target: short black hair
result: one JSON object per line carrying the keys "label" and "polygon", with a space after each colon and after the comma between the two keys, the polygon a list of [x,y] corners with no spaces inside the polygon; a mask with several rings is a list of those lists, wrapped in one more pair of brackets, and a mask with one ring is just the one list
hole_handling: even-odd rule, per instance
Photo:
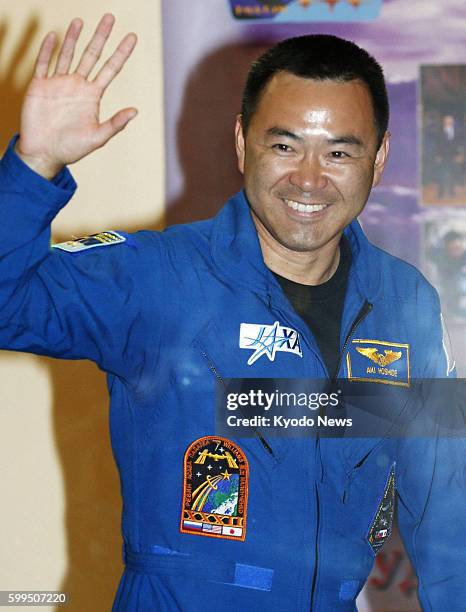
{"label": "short black hair", "polygon": [[253,63],[249,72],[244,90],[241,109],[243,130],[245,135],[252,117],[256,111],[265,87],[277,72],[288,72],[296,76],[318,80],[332,80],[345,82],[353,80],[360,80],[366,85],[371,96],[379,148],[388,126],[389,116],[389,102],[382,68],[369,53],[352,42],[332,35],[317,34],[302,36],[286,39],[269,49]]}

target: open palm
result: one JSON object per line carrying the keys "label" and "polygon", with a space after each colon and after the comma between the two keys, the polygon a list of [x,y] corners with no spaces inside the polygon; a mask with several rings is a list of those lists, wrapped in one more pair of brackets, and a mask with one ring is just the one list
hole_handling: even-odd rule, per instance
{"label": "open palm", "polygon": [[101,124],[99,118],[100,102],[105,90],[122,68],[134,49],[137,40],[134,34],[126,35],[111,56],[103,65],[93,80],[88,78],[99,59],[113,26],[114,16],[106,13],[101,20],[90,42],[84,51],[74,72],[70,71],[76,45],[83,25],[81,19],[74,19],[70,24],[64,39],[53,74],[49,75],[51,59],[56,42],[56,35],[52,32],[44,38],[37,59],[33,78],[26,92],[21,113],[20,139],[17,144],[17,153],[35,169],[43,174],[52,176],[66,164],[70,164],[82,158],[103,145],[124,127],[138,112],[133,108],[123,109]]}

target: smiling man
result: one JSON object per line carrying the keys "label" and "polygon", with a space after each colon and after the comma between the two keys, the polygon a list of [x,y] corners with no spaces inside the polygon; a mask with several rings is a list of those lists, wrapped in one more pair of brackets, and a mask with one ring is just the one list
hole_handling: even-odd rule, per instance
{"label": "smiling man", "polygon": [[387,160],[389,145],[388,121],[389,105],[382,70],[369,54],[352,43],[332,36],[305,36],[284,41],[264,54],[251,69],[245,89],[241,113],[236,123],[236,147],[240,172],[244,174],[245,193],[259,240],[264,263],[274,274],[294,308],[305,321],[315,337],[329,373],[336,375],[340,351],[340,325],[352,252],[347,240],[341,240],[343,231],[363,210],[372,188],[379,182]]}
{"label": "smiling man", "polygon": [[[332,276],[338,262],[338,247],[343,230],[363,209],[371,189],[380,179],[388,154],[388,132],[379,143],[369,89],[360,78],[347,81],[305,78],[281,69],[274,75],[265,87],[257,107],[246,130],[240,115],[236,130],[239,167],[245,178],[245,190],[259,237],[265,261],[271,270],[285,272],[308,284],[320,284]],[[323,45],[324,41],[316,39],[314,44]],[[300,39],[301,45],[306,47],[306,39]],[[291,44],[298,47],[298,41],[292,40]]]}
{"label": "smiling man", "polygon": [[[72,21],[52,72],[50,64],[56,36],[45,37],[23,107],[20,134],[13,139],[0,166],[0,203],[3,213],[1,256],[0,346],[68,359],[92,358],[108,375],[112,443],[121,478],[125,570],[114,603],[114,611],[320,611],[352,611],[376,556],[391,533],[396,499],[400,529],[419,579],[419,596],[425,610],[462,611],[465,594],[464,441],[429,438],[395,440],[386,431],[374,438],[269,438],[262,427],[243,439],[215,434],[215,388],[227,379],[345,379],[397,389],[409,388],[412,379],[453,376],[454,370],[444,350],[438,295],[416,269],[369,244],[356,219],[382,174],[388,156],[388,103],[382,71],[374,59],[353,43],[331,36],[307,36],[283,41],[256,61],[249,75],[236,128],[236,148],[245,188],[225,205],[214,219],[157,232],[105,232],[49,247],[51,221],[77,188],[66,167],[103,145],[135,116],[135,109],[125,109],[100,125],[99,106],[103,93],[129,57],[137,39],[129,33],[92,81],[89,77],[112,29],[113,16],[105,15],[73,72],[70,65],[83,22]],[[332,395],[323,394],[319,415],[323,420]]]}

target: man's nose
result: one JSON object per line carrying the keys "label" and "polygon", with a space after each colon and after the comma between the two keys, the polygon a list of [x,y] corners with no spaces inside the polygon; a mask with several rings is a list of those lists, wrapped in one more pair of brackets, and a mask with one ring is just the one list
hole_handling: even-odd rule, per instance
{"label": "man's nose", "polygon": [[301,159],[299,160],[295,168],[290,175],[290,182],[304,192],[310,192],[323,189],[327,186],[327,180],[324,169],[318,157],[313,155],[306,155]]}

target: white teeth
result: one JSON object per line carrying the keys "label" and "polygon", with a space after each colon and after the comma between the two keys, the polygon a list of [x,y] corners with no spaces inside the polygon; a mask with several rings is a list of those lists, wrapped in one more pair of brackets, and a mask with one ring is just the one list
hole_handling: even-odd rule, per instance
{"label": "white teeth", "polygon": [[320,205],[308,205],[300,203],[296,201],[290,200],[285,200],[286,204],[291,208],[299,212],[303,212],[308,213],[321,211],[328,206],[324,204]]}

